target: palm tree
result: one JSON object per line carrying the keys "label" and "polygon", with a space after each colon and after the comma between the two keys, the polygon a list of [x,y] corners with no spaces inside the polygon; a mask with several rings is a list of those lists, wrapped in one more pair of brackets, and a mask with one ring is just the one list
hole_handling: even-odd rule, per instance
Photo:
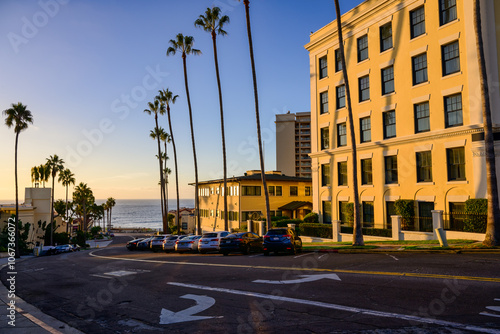
{"label": "palm tree", "polygon": [[489,95],[489,90],[486,65],[482,32],[481,17],[481,5],[479,0],[475,0],[474,13],[474,22],[476,33],[479,70],[482,101],[482,108],[484,128],[486,161],[487,195],[488,200],[487,219],[487,226],[485,238],[483,242],[486,246],[498,246],[500,242],[500,215],[499,200],[496,171],[495,154],[494,141],[492,127],[491,109]]}
{"label": "palm tree", "polygon": [[183,34],[179,33],[174,40],[170,40],[169,42],[171,46],[167,49],[166,53],[168,57],[170,54],[174,55],[178,51],[182,51],[183,68],[184,74],[186,95],[188,104],[190,123],[191,135],[193,151],[195,175],[195,216],[198,233],[201,231],[199,211],[198,176],[197,159],[196,155],[195,140],[193,122],[192,111],[189,92],[186,61],[186,56],[191,54],[196,55],[201,54],[201,51],[193,48],[194,38],[191,36],[183,36]]}
{"label": "palm tree", "polygon": [[27,129],[29,125],[29,123],[33,124],[33,117],[31,111],[26,108],[28,107],[20,102],[16,104],[11,104],[11,108],[4,110],[3,113],[6,116],[5,123],[8,128],[14,127],[14,131],[16,135],[15,144],[15,189],[16,203],[15,226],[15,258],[20,258],[19,245],[19,228],[18,224],[19,220],[19,213],[18,190],[18,166],[17,162],[18,148],[18,140],[20,132]]}
{"label": "palm tree", "polygon": [[38,167],[39,177],[40,183],[41,181],[44,188],[45,188],[45,182],[47,182],[51,174],[50,168],[48,168],[47,164],[43,164]]}
{"label": "palm tree", "polygon": [[116,204],[116,202],[114,198],[113,197],[109,197],[106,202],[107,205],[109,209],[109,214],[108,227],[112,227],[112,209]]}
{"label": "palm tree", "polygon": [[[178,95],[174,95],[168,88],[159,91],[159,95],[157,96],[162,102],[166,107],[167,115],[168,119],[170,136],[173,148],[174,161],[176,184],[176,210],[177,208],[176,220],[177,230],[180,231],[179,211],[180,211],[179,189],[178,172],[176,149],[171,119],[170,108],[170,104],[175,104]],[[168,218],[168,211],[167,216]]]}
{"label": "palm tree", "polygon": [[32,186],[33,188],[33,183],[35,183],[35,187],[37,185],[40,178],[40,176],[38,166],[33,166],[31,170],[31,178]]}
{"label": "palm tree", "polygon": [[[160,176],[160,182],[159,182],[161,189],[161,207],[162,217],[165,217],[166,202],[165,197],[166,197],[165,192],[165,188],[164,186],[166,182],[164,178],[162,179]],[[150,137],[154,140],[162,139],[161,138],[163,132],[164,134],[164,129],[161,127],[154,129],[150,131]],[[161,148],[160,150],[160,154],[155,156],[161,161],[165,161],[166,164],[166,161],[167,157],[165,152],[161,152]]]}
{"label": "palm tree", "polygon": [[[154,114],[155,118],[155,131],[157,132],[159,128],[158,123],[158,114],[163,115],[165,112],[165,107],[158,98],[155,98],[154,102],[148,102],[149,109],[143,110],[149,115]],[[160,192],[161,198],[164,185],[163,175],[162,171],[163,167],[161,156],[160,138],[157,135],[157,141],[159,161],[159,168],[161,187]],[[162,212],[163,231],[168,234],[168,224],[166,215]],[[162,204],[163,207],[163,201]]]}
{"label": "palm tree", "polygon": [[337,21],[338,36],[340,53],[342,65],[342,70],[345,84],[346,102],[349,120],[351,145],[352,149],[352,177],[354,205],[353,216],[354,221],[353,236],[353,246],[360,246],[364,245],[360,215],[359,209],[360,209],[358,190],[357,159],[356,139],[354,129],[354,123],[351,103],[350,88],[348,79],[347,68],[345,60],[345,55],[342,32],[342,26],[340,8],[338,0],[334,0],[335,4]]}
{"label": "palm tree", "polygon": [[221,11],[219,7],[207,8],[205,16],[201,15],[199,17],[195,22],[195,26],[202,28],[206,31],[211,33],[214,52],[214,58],[216,74],[218,89],[220,110],[221,126],[222,149],[223,161],[224,195],[224,228],[227,232],[229,228],[227,198],[227,163],[226,156],[225,137],[224,124],[223,107],[221,86],[217,54],[216,37],[218,35],[226,36],[227,32],[223,28],[224,24],[229,23],[229,17],[226,15],[220,17],[220,13]]}
{"label": "palm tree", "polygon": [[73,202],[79,206],[75,209],[83,220],[82,228],[86,233],[88,229],[87,222],[87,208],[90,208],[94,204],[95,200],[92,190],[85,183],[81,182],[80,184],[76,186],[73,195]]}
{"label": "palm tree", "polygon": [[54,228],[53,228],[55,224],[51,224],[54,222],[54,212],[53,208],[54,202],[55,182],[55,178],[58,172],[64,170],[64,160],[60,159],[55,153],[54,156],[50,156],[47,160],[46,165],[51,174],[52,178],[51,201],[51,220],[50,242],[52,247],[53,245],[53,232]]}
{"label": "palm tree", "polygon": [[262,183],[263,183],[265,197],[266,207],[266,214],[267,228],[269,229],[271,226],[270,211],[269,200],[269,196],[265,174],[264,159],[262,145],[261,131],[260,124],[260,117],[258,99],[258,95],[256,75],[253,48],[253,44],[252,40],[250,19],[249,8],[249,0],[244,0],[243,2],[245,6],[246,18],[247,32],[249,44],[249,48],[251,63],[253,82],[255,105],[256,120],[257,128],[258,142],[260,162]]}
{"label": "palm tree", "polygon": [[68,191],[69,187],[71,184],[75,185],[75,181],[74,174],[67,168],[63,170],[59,173],[59,175],[58,182],[62,182],[61,183],[65,188],[66,186],[66,201],[65,218],[67,222],[66,229],[66,233],[68,233],[69,222],[68,219]]}
{"label": "palm tree", "polygon": [[164,181],[165,179],[164,185],[165,209],[167,220],[168,221],[169,204],[168,202],[169,198],[168,193],[168,176],[171,172],[171,171],[167,173],[168,168],[167,167],[167,161],[169,158],[167,154],[167,143],[171,143],[171,138],[169,134],[162,128],[159,129],[161,129],[160,134],[160,139],[164,144],[164,169],[163,167],[164,175]]}

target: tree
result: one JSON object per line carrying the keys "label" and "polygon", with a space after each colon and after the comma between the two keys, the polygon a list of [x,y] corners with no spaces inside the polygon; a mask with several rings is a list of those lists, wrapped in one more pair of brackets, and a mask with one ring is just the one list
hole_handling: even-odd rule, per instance
{"label": "tree", "polygon": [[263,183],[265,197],[266,209],[266,215],[267,229],[271,228],[270,210],[269,201],[269,196],[265,174],[264,159],[262,145],[261,131],[260,124],[260,118],[258,96],[256,73],[255,67],[251,29],[249,7],[249,0],[244,0],[243,2],[245,6],[246,20],[248,40],[249,44],[249,49],[251,64],[253,83],[255,105],[255,109],[257,129],[258,142],[260,162],[262,183]]}
{"label": "tree", "polygon": [[112,225],[112,208],[116,205],[116,201],[113,197],[109,197],[106,202],[107,205],[109,209],[109,215],[108,226],[111,227]]}
{"label": "tree", "polygon": [[[64,160],[60,159],[55,153],[54,156],[50,156],[47,160],[46,165],[51,174],[52,178],[51,201],[51,220],[49,221],[53,222],[54,220],[54,212],[53,205],[54,207],[55,178],[58,172],[64,170]],[[51,246],[53,246],[53,232],[52,228],[50,232],[51,238]]]}
{"label": "tree", "polygon": [[168,201],[169,199],[168,192],[168,177],[171,172],[171,171],[167,166],[167,161],[169,158],[167,154],[167,143],[171,143],[171,138],[169,134],[162,128],[159,129],[161,129],[160,134],[160,139],[164,144],[164,169],[163,167],[164,175],[164,180],[165,180],[164,184],[165,188],[164,187],[165,206],[165,210],[167,217],[167,222],[168,220],[169,205]]}
{"label": "tree", "polygon": [[486,246],[498,246],[500,242],[500,209],[496,171],[495,154],[494,142],[492,126],[491,107],[490,102],[488,81],[482,32],[481,13],[481,7],[480,0],[474,0],[474,22],[476,34],[479,70],[481,94],[482,98],[482,107],[485,148],[486,158],[485,156],[486,166],[487,190],[488,207],[487,212],[487,224],[485,238],[483,242]]}
{"label": "tree", "polygon": [[177,221],[176,224],[178,227],[180,226],[179,215],[180,206],[179,191],[178,170],[176,148],[173,131],[170,110],[170,104],[175,104],[178,95],[174,95],[168,88],[159,91],[159,95],[157,96],[162,102],[166,107],[167,115],[168,119],[170,136],[172,144],[173,149],[174,161],[175,172],[176,184],[176,209],[177,213],[176,217]]}
{"label": "tree", "polygon": [[73,195],[73,201],[77,206],[75,210],[79,216],[83,218],[82,228],[86,233],[88,229],[87,220],[87,208],[91,207],[95,200],[92,190],[85,183],[81,182],[80,184],[76,186]]}
{"label": "tree", "polygon": [[38,166],[34,166],[36,167],[32,167],[31,172],[31,177],[32,187],[34,182],[36,187],[37,186],[40,179],[40,175]]}
{"label": "tree", "polygon": [[[160,176],[160,182],[159,182],[161,189],[160,188],[161,196],[161,207],[162,217],[165,217],[166,213],[166,199],[165,188],[164,186],[166,182],[164,177],[163,180]],[[164,131],[165,130],[161,127],[154,129],[150,131],[150,137],[155,140],[161,140],[161,136]],[[155,156],[161,161],[161,164],[164,160],[166,164],[167,157],[165,152],[161,152],[161,147],[160,150],[160,154]],[[161,175],[163,175],[162,172]]]}
{"label": "tree", "polygon": [[205,15],[200,15],[195,22],[195,26],[202,28],[206,31],[211,33],[214,52],[214,59],[216,74],[218,88],[219,102],[220,108],[221,130],[223,162],[224,196],[224,228],[227,232],[229,229],[227,197],[227,163],[225,141],[223,105],[221,86],[217,54],[216,36],[220,35],[224,36],[228,33],[222,27],[227,23],[229,23],[229,17],[225,15],[221,17],[220,14],[221,11],[219,7],[207,8]]}
{"label": "tree", "polygon": [[43,164],[38,167],[39,179],[39,181],[43,183],[42,184],[43,188],[45,188],[45,182],[47,182],[51,174],[50,168],[46,165],[48,164]]}
{"label": "tree", "polygon": [[[201,51],[193,48],[194,38],[191,36],[184,36],[180,32],[176,37],[176,39],[169,40],[170,46],[166,51],[167,56],[174,55],[178,51],[182,52],[183,67],[185,83],[185,87],[188,106],[190,122],[191,135],[193,152],[195,175],[195,217],[198,234],[201,230],[199,212],[198,176],[198,172],[196,152],[194,130],[191,104],[190,99],[187,72],[186,57],[191,54],[196,55],[201,54]],[[179,226],[179,219],[177,222]]]}
{"label": "tree", "polygon": [[19,241],[19,209],[18,186],[18,140],[20,132],[21,132],[27,129],[29,125],[29,123],[33,124],[33,117],[31,111],[26,108],[28,107],[20,102],[16,104],[11,104],[11,108],[7,109],[3,111],[4,116],[6,116],[5,123],[8,128],[14,127],[14,131],[16,135],[15,140],[15,192],[16,209],[15,220],[15,258],[20,258]]}
{"label": "tree", "polygon": [[[143,111],[149,115],[154,114],[155,120],[155,133],[158,133],[159,129],[158,122],[158,114],[163,115],[165,112],[165,107],[158,98],[155,98],[154,102],[148,102],[149,109],[146,109]],[[161,156],[160,136],[156,136],[157,141],[157,145],[159,160],[159,169],[161,186],[160,193],[162,199],[162,194],[164,186],[163,172],[163,166]],[[162,212],[163,231],[165,231],[168,233],[168,225],[167,218],[165,214],[162,209]],[[162,203],[162,208],[164,204]]]}
{"label": "tree", "polygon": [[364,245],[360,213],[360,206],[358,192],[357,156],[356,139],[354,129],[354,125],[349,83],[345,58],[345,53],[343,41],[341,16],[339,2],[338,0],[334,0],[336,10],[338,39],[342,66],[342,71],[345,83],[346,103],[348,112],[350,133],[352,152],[352,176],[354,209],[353,216],[354,221],[353,234],[353,246],[360,246]]}
{"label": "tree", "polygon": [[68,217],[68,193],[69,187],[71,184],[75,185],[75,181],[74,174],[67,168],[66,168],[59,173],[59,177],[58,181],[66,188],[66,204],[65,213],[64,215],[67,222],[66,229],[66,233],[68,233],[69,222]]}

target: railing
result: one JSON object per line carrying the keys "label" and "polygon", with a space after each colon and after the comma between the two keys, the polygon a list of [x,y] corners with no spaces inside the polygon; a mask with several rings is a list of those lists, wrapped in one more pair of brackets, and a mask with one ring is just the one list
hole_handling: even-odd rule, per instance
{"label": "railing", "polygon": [[432,217],[413,217],[406,219],[402,219],[401,230],[405,231],[426,232],[432,232],[433,230],[433,222]]}
{"label": "railing", "polygon": [[443,221],[445,230],[466,232],[481,233],[486,233],[487,214],[474,214],[462,212],[450,212],[443,214]]}

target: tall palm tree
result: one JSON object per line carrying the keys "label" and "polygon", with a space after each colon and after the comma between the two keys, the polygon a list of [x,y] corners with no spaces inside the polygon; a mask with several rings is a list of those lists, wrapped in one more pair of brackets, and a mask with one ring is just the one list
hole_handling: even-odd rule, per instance
{"label": "tall palm tree", "polygon": [[52,178],[51,201],[51,220],[50,242],[53,247],[53,232],[55,224],[54,223],[54,212],[53,208],[54,202],[55,182],[55,178],[60,171],[64,170],[64,160],[60,159],[55,153],[54,156],[50,156],[47,160],[46,165],[51,174]]}
{"label": "tall palm tree", "polygon": [[193,151],[195,175],[195,214],[198,233],[201,231],[199,211],[198,177],[198,173],[196,152],[194,131],[193,122],[192,111],[189,92],[187,73],[186,58],[189,54],[197,55],[201,54],[201,51],[193,48],[194,38],[191,36],[184,36],[180,32],[176,37],[176,39],[169,40],[170,46],[166,51],[167,56],[174,55],[178,51],[182,52],[183,68],[184,74],[186,95],[188,104],[190,123],[191,135]]}
{"label": "tall palm tree", "polygon": [[500,215],[499,200],[496,171],[495,154],[494,142],[492,126],[491,109],[489,94],[489,90],[486,65],[482,32],[481,17],[481,6],[479,0],[475,0],[474,7],[474,22],[476,34],[479,69],[482,103],[482,110],[484,127],[486,162],[487,194],[488,201],[487,218],[487,226],[484,244],[488,246],[498,246],[500,242]]}
{"label": "tall palm tree", "polygon": [[62,182],[61,183],[66,189],[66,201],[65,214],[66,224],[67,222],[66,229],[66,233],[68,233],[69,222],[68,217],[68,193],[69,187],[71,184],[75,185],[75,178],[73,173],[67,168],[63,170],[59,173],[59,175],[58,182]]}
{"label": "tall palm tree", "polygon": [[260,162],[262,183],[263,183],[265,197],[266,209],[266,214],[267,228],[269,229],[271,226],[270,211],[269,200],[269,196],[265,174],[264,159],[261,134],[260,121],[257,84],[255,65],[254,59],[253,46],[251,31],[250,17],[249,8],[249,0],[244,0],[243,2],[245,6],[247,32],[249,44],[249,48],[251,63],[253,82],[254,93],[255,107],[257,130]]}
{"label": "tall palm tree", "polygon": [[[166,199],[165,188],[164,186],[166,182],[164,177],[162,182],[161,176],[160,178],[160,182],[159,182],[161,189],[160,188],[161,196],[161,207],[162,217],[165,217],[166,203]],[[150,137],[154,140],[161,140],[161,136],[164,131],[165,130],[161,127],[154,129],[150,131]],[[161,148],[160,150],[160,154],[155,156],[159,159],[159,160],[166,163],[167,156],[166,156],[165,152],[161,152]]]}
{"label": "tall palm tree", "polygon": [[109,215],[108,226],[111,227],[112,225],[112,208],[116,205],[116,201],[113,197],[109,197],[106,202],[107,205],[109,209]]}
{"label": "tall palm tree", "polygon": [[166,212],[167,220],[168,220],[169,205],[168,200],[169,200],[168,191],[168,177],[171,172],[171,171],[167,173],[168,168],[167,167],[167,162],[169,158],[167,154],[167,143],[171,143],[171,138],[169,134],[162,128],[159,129],[161,129],[160,134],[160,139],[164,144],[164,169],[163,167],[164,175],[164,180],[165,180],[164,184],[165,212]]}
{"label": "tall palm tree", "polygon": [[219,7],[207,8],[205,15],[200,15],[195,22],[195,26],[202,28],[206,31],[211,33],[214,52],[214,58],[216,74],[218,89],[220,110],[221,126],[222,149],[223,157],[223,161],[224,195],[224,228],[227,232],[229,228],[227,197],[227,162],[226,157],[225,136],[224,125],[223,104],[221,86],[219,71],[217,52],[216,37],[218,35],[226,36],[227,32],[223,28],[226,23],[229,23],[229,17],[226,15],[220,17],[221,11]]}
{"label": "tall palm tree", "polygon": [[[143,111],[149,115],[154,114],[155,120],[155,131],[157,132],[159,128],[158,123],[158,114],[163,115],[165,112],[165,107],[158,98],[155,98],[154,102],[148,102],[149,109],[146,109]],[[163,170],[163,166],[161,156],[160,136],[157,136],[157,146],[159,159],[159,168],[161,187],[160,194],[162,198],[162,192],[164,187]],[[168,224],[166,215],[162,212],[163,231],[168,234]],[[162,204],[163,207],[163,201]]]}
{"label": "tall palm tree", "polygon": [[38,166],[35,166],[31,168],[31,178],[32,186],[33,188],[33,182],[36,185],[39,179],[40,175],[39,176]]}
{"label": "tall palm tree", "polygon": [[345,58],[345,54],[342,31],[342,26],[340,8],[338,0],[334,0],[335,4],[337,23],[339,45],[342,67],[342,71],[345,83],[346,103],[348,111],[351,144],[352,150],[352,175],[354,210],[353,216],[354,221],[353,236],[353,246],[360,246],[364,245],[360,213],[360,208],[358,192],[357,158],[356,139],[354,129],[354,125],[351,101],[350,89]]}
{"label": "tall palm tree", "polygon": [[48,164],[43,164],[38,167],[39,177],[40,183],[41,181],[43,186],[45,189],[45,182],[47,182],[50,177],[51,173],[50,168],[46,165]]}
{"label": "tall palm tree", "polygon": [[21,132],[27,129],[29,125],[29,123],[33,124],[33,117],[31,111],[26,108],[28,107],[20,102],[16,104],[11,104],[11,108],[7,109],[3,111],[4,116],[6,116],[5,123],[8,128],[14,127],[14,131],[16,135],[15,142],[15,191],[16,203],[15,226],[15,258],[20,258],[19,243],[19,227],[18,225],[19,217],[18,184],[18,165],[17,161],[18,151],[18,140],[20,132]]}
{"label": "tall palm tree", "polygon": [[88,229],[87,222],[87,208],[90,208],[95,201],[92,190],[85,183],[81,182],[80,184],[76,186],[73,195],[73,202],[77,204],[77,208],[75,209],[79,215],[79,216],[83,218],[82,228],[85,233]]}
{"label": "tall palm tree", "polygon": [[[170,105],[175,103],[179,95],[174,95],[168,88],[159,91],[159,95],[157,96],[162,102],[166,107],[167,115],[168,119],[170,136],[172,144],[173,149],[174,161],[175,172],[176,184],[176,212],[177,210],[176,219],[177,231],[180,232],[179,210],[180,212],[179,186],[178,175],[178,170],[177,161],[176,148],[173,131],[170,110]],[[168,218],[168,211],[167,216]]]}

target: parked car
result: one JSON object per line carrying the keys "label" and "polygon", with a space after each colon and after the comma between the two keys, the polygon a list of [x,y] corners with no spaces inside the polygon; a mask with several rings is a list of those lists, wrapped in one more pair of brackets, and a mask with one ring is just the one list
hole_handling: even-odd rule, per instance
{"label": "parked car", "polygon": [[73,251],[73,247],[71,245],[67,244],[63,245],[59,245],[55,247],[55,254],[66,253],[71,252]]}
{"label": "parked car", "polygon": [[155,235],[157,236],[153,236],[150,244],[150,248],[155,252],[156,252],[163,249],[163,246],[167,239],[171,235]]}
{"label": "parked car", "polygon": [[221,238],[219,249],[219,252],[226,256],[231,252],[240,252],[244,254],[248,254],[253,251],[256,252],[263,252],[263,238],[254,233],[250,232],[239,232],[241,233],[230,234],[223,238]]}
{"label": "parked car", "polygon": [[287,252],[293,254],[295,254],[302,251],[302,242],[300,238],[297,234],[294,229],[290,228],[274,228],[269,230],[264,237],[263,242],[263,247],[264,255],[268,255],[272,251],[276,253],[281,252]]}
{"label": "parked car", "polygon": [[144,238],[138,238],[140,239],[135,239],[127,242],[126,246],[128,250],[133,251],[133,250],[137,250],[138,246],[138,243],[144,240]]}
{"label": "parked car", "polygon": [[174,251],[175,249],[176,242],[185,238],[187,236],[183,235],[173,235],[168,237],[163,245],[163,250],[166,252]]}
{"label": "parked car", "polygon": [[226,231],[217,231],[219,232],[214,232],[204,233],[198,242],[198,249],[199,253],[203,254],[209,251],[218,251],[219,247],[220,239],[230,234],[230,232]]}
{"label": "parked car", "polygon": [[142,240],[143,241],[138,242],[137,246],[137,250],[145,250],[150,249],[150,243],[153,237],[149,237]]}
{"label": "parked car", "polygon": [[182,239],[176,241],[175,246],[175,251],[180,252],[187,252],[189,251],[194,252],[198,251],[198,240],[202,237],[200,236],[195,235],[193,236],[188,236]]}
{"label": "parked car", "polygon": [[76,244],[72,244],[74,245],[71,245],[73,249],[73,251],[80,251],[81,249],[82,248],[78,245]]}

